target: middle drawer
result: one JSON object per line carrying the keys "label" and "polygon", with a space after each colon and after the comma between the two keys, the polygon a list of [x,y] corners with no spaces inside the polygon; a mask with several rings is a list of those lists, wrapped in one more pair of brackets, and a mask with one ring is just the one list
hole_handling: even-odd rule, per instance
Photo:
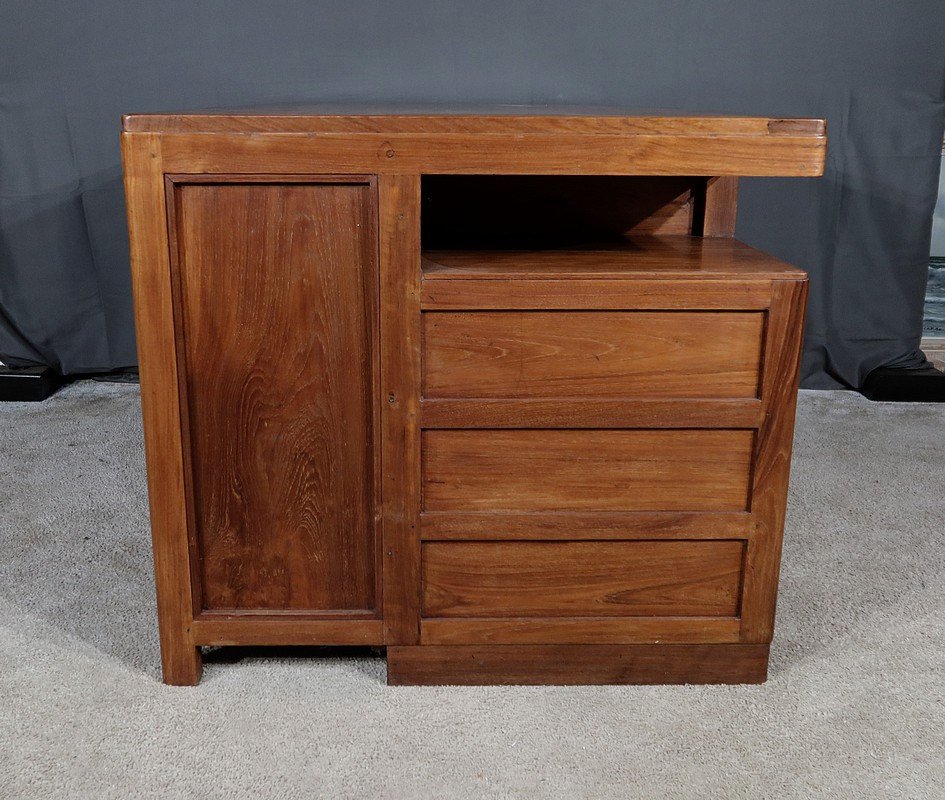
{"label": "middle drawer", "polygon": [[733,429],[699,430],[676,429],[654,430],[556,430],[550,429],[502,430],[423,430],[421,443],[422,507],[425,512],[558,511],[746,511],[748,504],[754,431]]}

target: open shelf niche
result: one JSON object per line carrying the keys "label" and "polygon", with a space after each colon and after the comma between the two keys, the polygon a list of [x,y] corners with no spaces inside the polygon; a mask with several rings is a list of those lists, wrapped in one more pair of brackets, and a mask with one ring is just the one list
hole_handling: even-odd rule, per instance
{"label": "open shelf niche", "polygon": [[424,250],[535,250],[557,248],[615,247],[635,237],[661,235],[702,235],[707,186],[709,179],[702,177],[425,175],[422,179],[422,245]]}

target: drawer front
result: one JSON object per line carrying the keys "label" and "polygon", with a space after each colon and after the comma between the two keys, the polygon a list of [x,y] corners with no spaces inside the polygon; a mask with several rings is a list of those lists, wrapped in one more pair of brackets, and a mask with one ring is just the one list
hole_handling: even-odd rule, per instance
{"label": "drawer front", "polygon": [[705,541],[517,542],[425,543],[422,553],[423,615],[427,617],[721,616],[730,618],[738,615],[744,543],[733,540]]}
{"label": "drawer front", "polygon": [[423,315],[423,396],[431,398],[487,397],[524,398],[575,397],[636,398],[750,398],[758,395],[764,316],[762,312],[724,312],[558,311],[552,312],[476,311],[468,312],[428,312]]}
{"label": "drawer front", "polygon": [[422,436],[422,486],[424,511],[743,511],[747,509],[754,432],[747,430],[426,430]]}

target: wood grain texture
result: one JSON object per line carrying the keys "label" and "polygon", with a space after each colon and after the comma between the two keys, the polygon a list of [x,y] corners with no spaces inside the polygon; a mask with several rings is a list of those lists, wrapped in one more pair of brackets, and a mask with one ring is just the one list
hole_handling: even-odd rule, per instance
{"label": "wood grain texture", "polygon": [[422,435],[423,509],[429,511],[696,511],[743,511],[747,505],[753,432],[741,430],[631,430],[609,431],[585,430],[430,430]]}
{"label": "wood grain texture", "polygon": [[610,244],[589,244],[581,248],[552,248],[533,250],[430,250],[423,253],[424,280],[428,281],[443,280],[522,279],[648,280],[684,279],[690,281],[736,278],[741,282],[768,281],[774,278],[800,279],[804,276],[802,271],[770,255],[731,238],[668,235],[664,236],[635,236],[623,242]]}
{"label": "wood grain texture", "polygon": [[737,616],[744,543],[737,541],[582,541],[578,542],[427,542],[422,549],[423,609],[424,617],[479,617],[512,616],[532,617],[579,616]]}
{"label": "wood grain texture", "polygon": [[762,395],[766,410],[765,419],[758,435],[754,459],[751,511],[755,529],[746,554],[745,579],[743,593],[743,616],[742,641],[769,642],[773,634],[791,458],[808,283],[804,281],[780,283],[775,290],[768,325]]}
{"label": "wood grain texture", "polygon": [[419,420],[421,340],[419,298],[420,270],[420,176],[383,176],[379,178],[380,265],[381,289],[382,440],[384,556],[384,617],[386,642],[411,644],[419,641],[420,571],[420,439]]}
{"label": "wood grain texture", "polygon": [[823,172],[827,139],[807,134],[751,135],[698,132],[685,133],[595,134],[511,131],[483,136],[481,132],[407,133],[272,133],[245,135],[230,133],[162,133],[167,169],[172,172],[229,173],[304,173],[316,168],[323,173],[451,174],[608,175],[616,174],[657,175],[820,176]]}
{"label": "wood grain texture", "polygon": [[827,132],[824,120],[806,118],[794,119],[696,113],[669,115],[644,109],[623,109],[605,106],[488,104],[443,105],[430,106],[395,104],[322,104],[313,105],[298,104],[225,110],[193,111],[183,114],[128,114],[122,117],[123,130],[153,132],[199,132],[268,133],[280,131],[302,133],[447,133],[459,131],[487,134],[506,132],[555,132],[591,134],[604,133],[689,134],[696,133],[707,135],[734,134],[756,137],[785,135],[823,138]]}
{"label": "wood grain texture", "polygon": [[157,136],[122,136],[122,141],[141,390],[162,665],[164,682],[174,685],[194,685],[201,679],[202,659],[190,627],[194,615],[191,541],[189,537],[183,461],[182,418],[178,387],[178,374],[165,195],[160,140]]}
{"label": "wood grain texture", "polygon": [[421,644],[426,645],[520,644],[651,644],[674,643],[733,643],[739,641],[740,619],[736,617],[668,617],[664,616],[644,617],[566,617],[506,617],[472,618],[468,617],[426,618],[421,621]]}
{"label": "wood grain texture", "polygon": [[620,398],[750,398],[758,395],[764,317],[762,313],[682,312],[505,312],[428,312],[423,314],[423,395],[432,398],[539,398],[562,397]]}
{"label": "wood grain texture", "polygon": [[427,512],[421,515],[421,535],[423,540],[489,540],[548,539],[747,539],[754,532],[750,512],[592,512]]}
{"label": "wood grain texture", "polygon": [[198,617],[192,624],[194,638],[199,644],[207,646],[258,645],[365,645],[378,646],[384,643],[383,622],[379,619],[371,619],[344,617],[336,619],[314,618],[293,614],[281,618],[273,617],[242,615],[214,615]]}
{"label": "wood grain texture", "polygon": [[635,684],[718,684],[763,683],[767,675],[768,644],[696,644],[580,645],[545,644],[541,645],[501,645],[388,647],[388,683],[392,685],[515,685]]}
{"label": "wood grain texture", "polygon": [[650,280],[624,280],[564,278],[552,280],[528,277],[483,279],[445,278],[434,279],[426,278],[421,283],[421,306],[426,311],[441,310],[687,310],[765,310],[770,303],[772,281],[736,280],[687,281],[678,279]]}
{"label": "wood grain texture", "polygon": [[376,605],[376,573],[374,429],[376,258],[374,191],[369,184],[235,183],[172,184],[176,229],[181,343],[185,354],[181,378],[186,382],[194,526],[199,546],[202,607],[209,609],[373,609]]}
{"label": "wood grain texture", "polygon": [[708,237],[733,237],[735,232],[738,196],[738,178],[734,176],[708,178],[703,201],[702,214],[702,235]]}
{"label": "wood grain texture", "polygon": [[421,399],[421,420],[424,428],[669,428],[757,428],[760,424],[762,413],[761,401],[755,398],[741,399],[617,399],[551,397],[536,399],[515,399],[495,398]]}

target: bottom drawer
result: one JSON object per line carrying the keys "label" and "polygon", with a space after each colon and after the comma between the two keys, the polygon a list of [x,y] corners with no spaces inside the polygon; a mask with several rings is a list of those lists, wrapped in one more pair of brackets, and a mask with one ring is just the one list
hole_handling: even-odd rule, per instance
{"label": "bottom drawer", "polygon": [[423,545],[422,561],[424,617],[721,616],[738,616],[744,544],[741,540],[646,541],[514,542],[430,542]]}

